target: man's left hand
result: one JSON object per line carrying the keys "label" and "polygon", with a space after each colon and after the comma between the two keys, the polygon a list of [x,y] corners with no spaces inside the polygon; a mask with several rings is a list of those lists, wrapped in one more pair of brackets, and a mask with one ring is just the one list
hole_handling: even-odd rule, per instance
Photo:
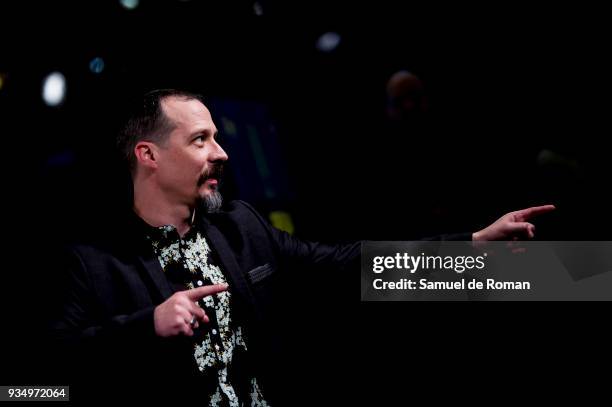
{"label": "man's left hand", "polygon": [[527,221],[533,217],[555,210],[555,205],[544,205],[520,210],[508,213],[500,218],[495,222],[487,227],[477,232],[473,233],[472,237],[473,241],[509,240],[532,239],[535,235],[535,226]]}

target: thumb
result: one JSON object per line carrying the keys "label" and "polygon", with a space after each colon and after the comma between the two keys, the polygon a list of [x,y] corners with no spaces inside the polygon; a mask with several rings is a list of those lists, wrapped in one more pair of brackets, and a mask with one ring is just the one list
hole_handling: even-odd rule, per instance
{"label": "thumb", "polygon": [[528,222],[511,222],[508,227],[508,231],[512,234],[518,234],[526,236],[529,238],[533,238],[535,235],[535,226]]}

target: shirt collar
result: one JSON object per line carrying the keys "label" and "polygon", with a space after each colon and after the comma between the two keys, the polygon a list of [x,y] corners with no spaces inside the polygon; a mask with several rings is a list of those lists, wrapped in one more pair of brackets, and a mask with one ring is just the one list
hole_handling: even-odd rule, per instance
{"label": "shirt collar", "polygon": [[[153,241],[160,243],[165,243],[169,244],[172,242],[179,240],[180,237],[176,228],[174,225],[165,225],[156,227],[149,224],[132,210],[132,217],[137,231],[142,235]],[[185,235],[184,238],[189,238],[193,234],[199,231],[203,230],[203,222],[202,217],[197,215],[204,209],[198,208],[194,216],[194,220],[190,229]]]}

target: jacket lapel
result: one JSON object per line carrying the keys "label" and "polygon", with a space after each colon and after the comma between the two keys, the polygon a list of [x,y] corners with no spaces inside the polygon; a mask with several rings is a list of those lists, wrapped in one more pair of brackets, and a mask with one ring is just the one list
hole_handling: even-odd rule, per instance
{"label": "jacket lapel", "polygon": [[253,294],[246,280],[227,240],[218,228],[214,224],[210,223],[207,219],[203,218],[201,224],[210,243],[226,273],[231,281],[230,289],[234,289],[244,298],[253,305],[254,309],[258,311],[257,303]]}
{"label": "jacket lapel", "polygon": [[146,238],[146,226],[144,222],[133,213],[128,220],[129,230],[132,233],[126,233],[127,240],[126,243],[127,250],[126,254],[135,253],[139,271],[141,274],[141,278],[149,283],[156,292],[150,294],[157,294],[160,303],[164,301],[174,293],[174,291],[167,279],[156,256],[150,243]]}
{"label": "jacket lapel", "polygon": [[161,297],[161,303],[171,296],[174,292],[162,270],[161,265],[155,255],[151,253],[146,254],[142,253],[138,256],[138,260],[150,278]]}

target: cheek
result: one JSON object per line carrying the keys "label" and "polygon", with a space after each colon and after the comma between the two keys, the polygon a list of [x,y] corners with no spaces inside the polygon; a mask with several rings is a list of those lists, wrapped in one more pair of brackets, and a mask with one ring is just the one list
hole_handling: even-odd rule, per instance
{"label": "cheek", "polygon": [[206,168],[206,164],[205,153],[196,150],[194,151],[181,151],[166,157],[166,162],[164,163],[168,168],[169,176],[179,183],[186,183],[190,184],[195,180],[197,181]]}
{"label": "cheek", "polygon": [[177,157],[175,156],[167,159],[163,164],[163,177],[168,182],[173,183],[176,185],[184,185],[192,182],[192,180],[196,171],[193,165],[183,157]]}
{"label": "cheek", "polygon": [[186,176],[189,174],[200,171],[201,167],[201,160],[198,159],[198,157],[191,154],[181,154],[174,157],[174,161],[176,168],[180,170]]}

